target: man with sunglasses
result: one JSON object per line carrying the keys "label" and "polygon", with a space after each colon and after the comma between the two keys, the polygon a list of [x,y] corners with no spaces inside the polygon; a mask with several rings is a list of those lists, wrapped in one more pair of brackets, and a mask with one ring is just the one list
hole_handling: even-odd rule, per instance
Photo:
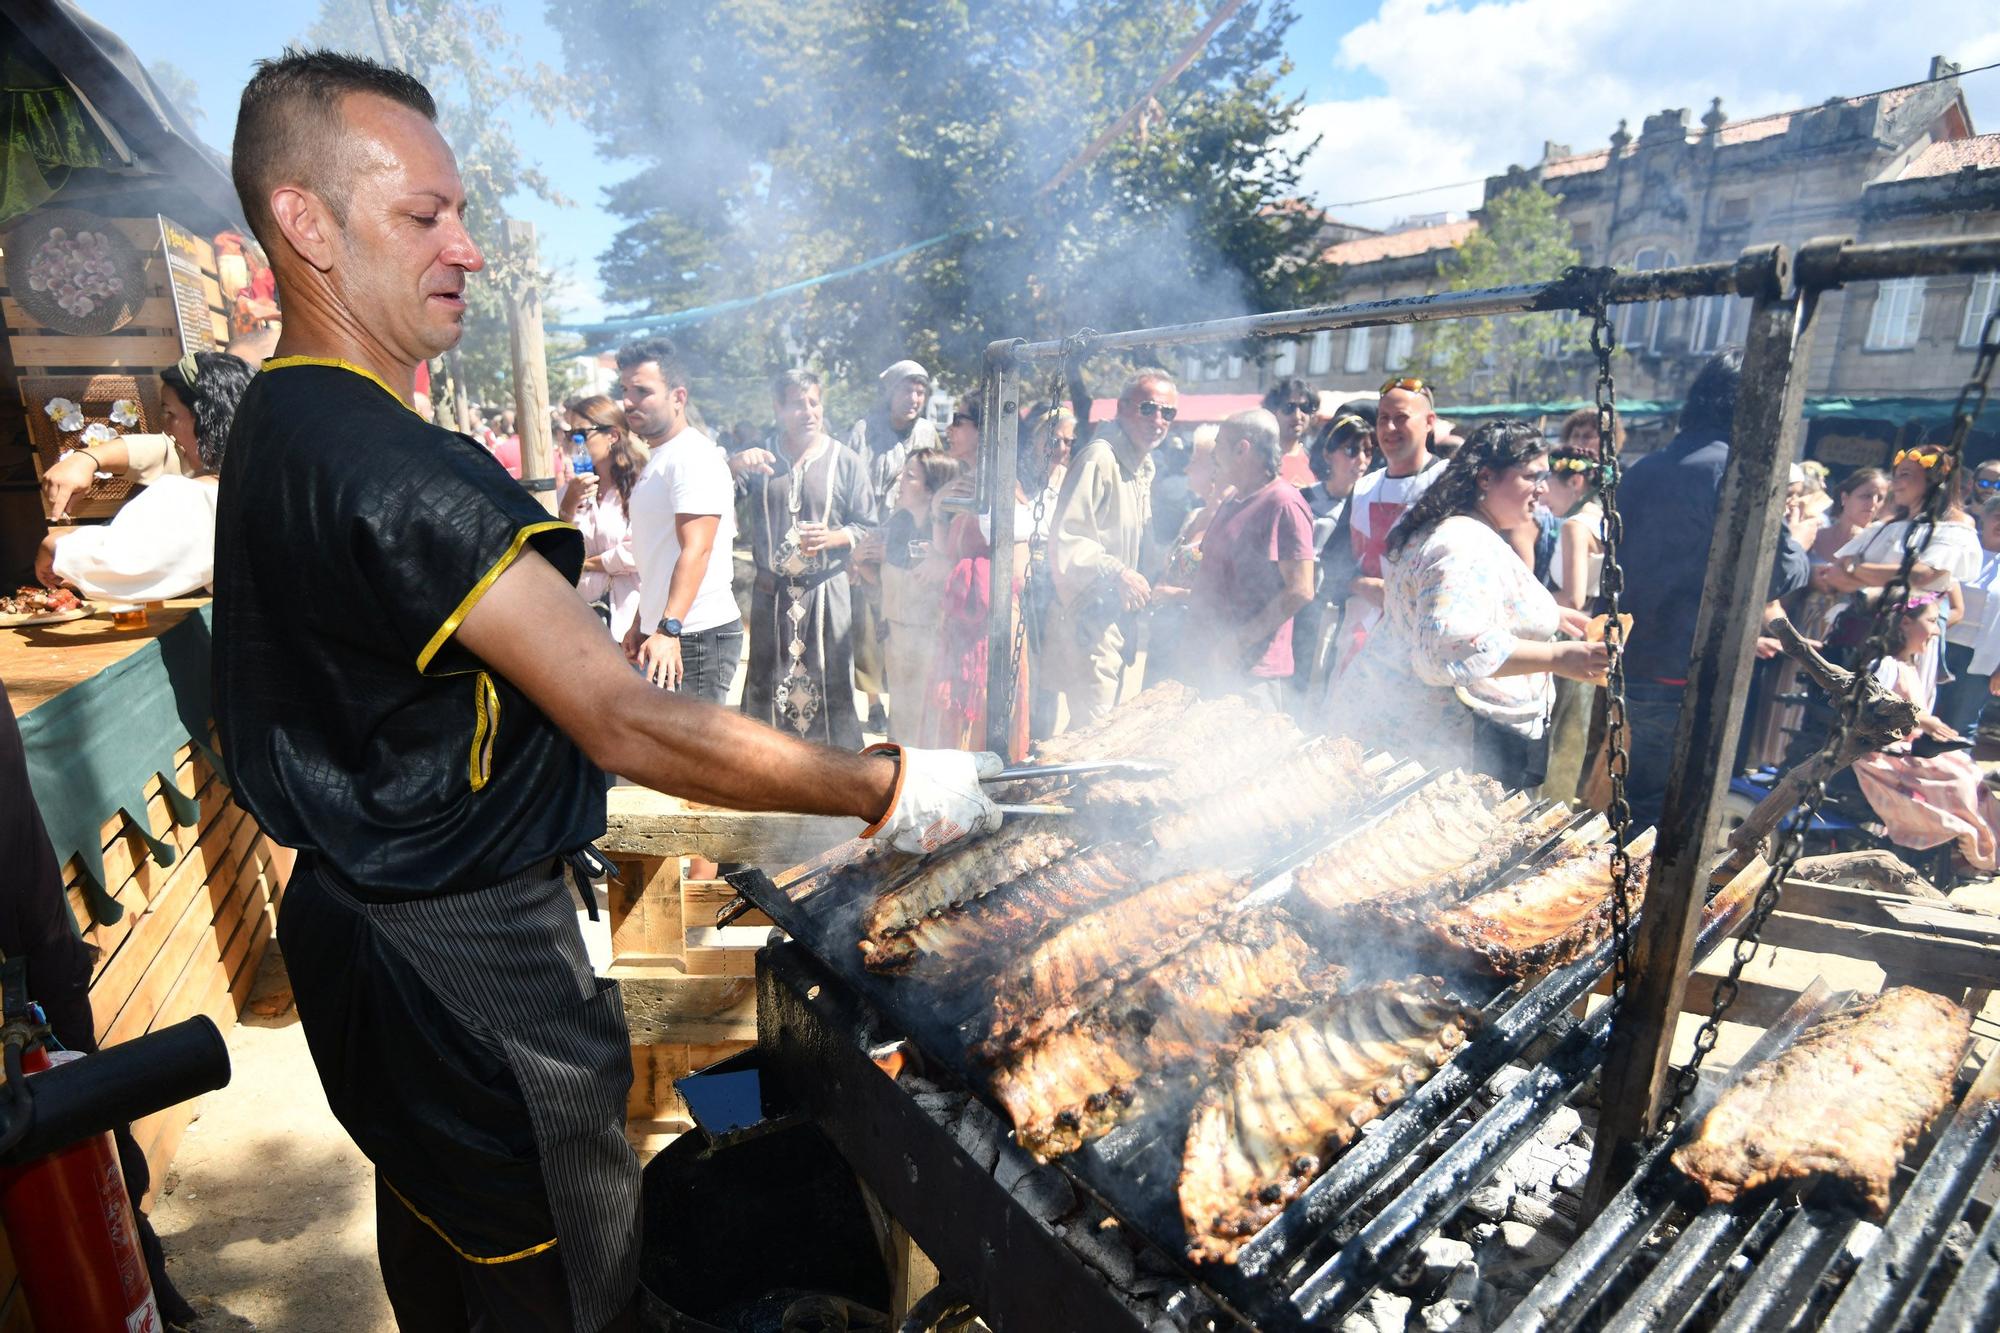
{"label": "man with sunglasses", "polygon": [[1151,367],[1134,372],[1121,389],[1115,420],[1074,454],[1052,521],[1050,561],[1057,598],[1044,648],[1051,687],[1066,695],[1071,726],[1104,718],[1116,702],[1134,617],[1151,601],[1151,585],[1139,572],[1152,509],[1153,452],[1166,437],[1178,411],[1177,388],[1167,371]]}
{"label": "man with sunglasses", "polygon": [[1273,415],[1279,426],[1281,447],[1280,478],[1301,489],[1311,485],[1316,480],[1306,448],[1313,437],[1319,405],[1319,394],[1301,378],[1280,379],[1265,392],[1261,407]]}
{"label": "man with sunglasses", "polygon": [[1369,629],[1381,616],[1385,592],[1382,565],[1389,533],[1406,509],[1426,491],[1442,470],[1445,462],[1431,451],[1437,424],[1432,386],[1420,378],[1399,377],[1386,380],[1380,388],[1375,418],[1375,439],[1386,468],[1364,474],[1356,483],[1340,520],[1348,535],[1353,571],[1345,585],[1346,609],[1342,624],[1340,661],[1343,666],[1363,644]]}

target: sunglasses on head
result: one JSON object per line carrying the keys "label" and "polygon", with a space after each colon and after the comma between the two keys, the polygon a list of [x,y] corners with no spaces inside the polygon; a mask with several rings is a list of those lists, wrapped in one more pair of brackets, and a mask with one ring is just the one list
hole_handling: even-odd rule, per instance
{"label": "sunglasses on head", "polygon": [[1149,418],[1157,417],[1164,421],[1171,422],[1177,418],[1177,408],[1173,406],[1168,406],[1149,400],[1136,404],[1136,409],[1140,415]]}
{"label": "sunglasses on head", "polygon": [[1434,400],[1433,388],[1424,379],[1413,377],[1393,377],[1384,381],[1378,390],[1378,395],[1398,390],[1421,393],[1428,399]]}

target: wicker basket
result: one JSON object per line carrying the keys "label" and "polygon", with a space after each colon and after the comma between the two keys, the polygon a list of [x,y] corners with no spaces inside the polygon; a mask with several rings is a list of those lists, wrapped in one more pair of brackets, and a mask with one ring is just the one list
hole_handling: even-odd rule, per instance
{"label": "wicker basket", "polygon": [[[109,423],[113,405],[120,398],[134,402],[140,423],[132,427],[112,427],[124,435],[157,432],[160,428],[159,383],[157,377],[136,378],[130,375],[103,374],[84,376],[23,376],[19,384],[27,410],[27,426],[35,454],[37,478],[67,450],[81,446],[81,432],[61,432],[43,409],[50,400],[63,397],[79,404],[86,424]],[[134,488],[129,476],[121,475],[96,482],[87,493],[72,499],[67,512],[74,518],[104,517],[116,512]]]}

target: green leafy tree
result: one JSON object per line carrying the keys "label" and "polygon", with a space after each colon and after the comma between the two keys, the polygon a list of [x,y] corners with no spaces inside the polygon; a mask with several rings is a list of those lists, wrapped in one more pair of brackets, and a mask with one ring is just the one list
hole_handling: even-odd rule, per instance
{"label": "green leafy tree", "polygon": [[[1587,327],[1569,312],[1440,321],[1423,347],[1430,374],[1456,402],[1529,402],[1567,395],[1575,386],[1574,355],[1587,344]],[[1483,209],[1480,227],[1460,243],[1444,267],[1452,292],[1547,280],[1580,261],[1568,224],[1557,214],[1558,197],[1532,185],[1497,194]]]}
{"label": "green leafy tree", "polygon": [[[426,84],[438,104],[440,129],[456,153],[467,191],[469,228],[488,265],[466,285],[468,311],[455,365],[473,399],[487,403],[511,402],[511,356],[504,295],[522,271],[518,259],[506,251],[501,232],[507,200],[523,193],[568,204],[541,169],[525,156],[510,130],[511,102],[518,94],[533,112],[546,118],[573,113],[566,82],[545,64],[527,61],[496,0],[322,0],[319,16],[304,36],[309,44],[359,52],[397,64]],[[540,274],[544,292],[553,284],[547,272]],[[560,314],[545,308],[545,318],[554,321]]]}
{"label": "green leafy tree", "polygon": [[198,83],[192,76],[170,61],[160,60],[147,63],[146,69],[153,82],[169,103],[180,113],[190,126],[198,131],[205,116],[200,100]]}
{"label": "green leafy tree", "polygon": [[607,297],[637,313],[664,313],[763,291],[945,234],[951,239],[884,266],[688,329],[683,339],[702,364],[707,397],[754,385],[725,412],[768,411],[761,387],[771,368],[806,359],[854,393],[830,395],[836,422],[866,402],[879,367],[910,354],[964,383],[979,370],[989,340],[1189,320],[1315,300],[1325,291],[1323,270],[1297,262],[1312,224],[1301,212],[1269,207],[1295,192],[1307,146],[1288,139],[1299,105],[1277,93],[1292,0],[1251,0],[1128,130],[1053,191],[1042,187],[1133,102],[1186,45],[1213,7],[1188,0],[883,0],[858,7],[826,0],[688,0],[667,8],[631,0],[551,0],[550,15],[587,96],[589,120],[605,152],[647,164],[606,201],[627,223],[601,262]]}

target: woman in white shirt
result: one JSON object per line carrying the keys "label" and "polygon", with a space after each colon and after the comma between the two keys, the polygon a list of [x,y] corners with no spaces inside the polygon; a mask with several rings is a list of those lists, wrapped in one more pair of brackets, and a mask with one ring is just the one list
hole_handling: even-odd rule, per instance
{"label": "woman in white shirt", "polygon": [[218,472],[234,413],[253,373],[247,363],[227,353],[194,353],[160,373],[162,432],[171,438],[180,457],[182,474],[157,476],[107,523],[46,537],[35,562],[37,577],[47,586],[71,585],[87,598],[121,602],[155,601],[184,596],[208,585],[213,577],[215,512]]}
{"label": "woman in white shirt", "polygon": [[569,441],[587,450],[592,471],[576,471],[563,490],[557,516],[576,525],[584,537],[586,556],[577,585],[579,594],[605,615],[613,639],[622,643],[639,613],[641,584],[632,542],[629,509],[630,494],[649,458],[645,446],[630,432],[623,409],[608,396],[596,395],[579,400],[568,409]]}

